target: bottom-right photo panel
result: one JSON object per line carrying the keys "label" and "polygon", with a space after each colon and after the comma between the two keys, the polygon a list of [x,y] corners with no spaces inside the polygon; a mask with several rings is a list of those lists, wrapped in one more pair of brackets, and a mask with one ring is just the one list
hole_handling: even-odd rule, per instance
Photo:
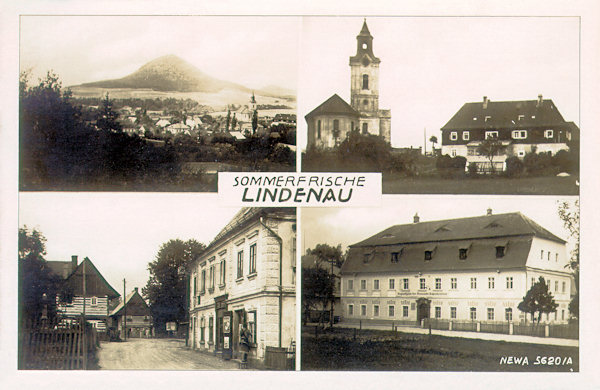
{"label": "bottom-right photo panel", "polygon": [[577,197],[489,196],[384,196],[380,206],[365,208],[304,208],[301,215],[302,243],[302,301],[301,370],[430,371],[579,371],[579,203]]}

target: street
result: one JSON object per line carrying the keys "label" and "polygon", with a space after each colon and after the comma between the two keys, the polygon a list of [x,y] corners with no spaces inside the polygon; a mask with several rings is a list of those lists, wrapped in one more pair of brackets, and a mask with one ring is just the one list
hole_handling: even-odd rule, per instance
{"label": "street", "polygon": [[224,361],[214,356],[190,350],[185,347],[185,341],[178,339],[130,339],[125,342],[102,342],[101,347],[98,351],[98,365],[101,370],[138,369],[143,370],[229,370],[238,369],[237,363],[230,361]]}

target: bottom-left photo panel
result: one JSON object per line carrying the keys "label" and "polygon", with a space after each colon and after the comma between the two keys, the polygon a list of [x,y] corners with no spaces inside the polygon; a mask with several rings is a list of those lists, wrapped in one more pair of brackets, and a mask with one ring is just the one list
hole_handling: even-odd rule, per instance
{"label": "bottom-left photo panel", "polygon": [[296,355],[296,208],[241,208],[221,207],[215,194],[130,194],[100,193],[41,193],[20,193],[19,199],[18,266],[18,369],[26,370],[295,370]]}

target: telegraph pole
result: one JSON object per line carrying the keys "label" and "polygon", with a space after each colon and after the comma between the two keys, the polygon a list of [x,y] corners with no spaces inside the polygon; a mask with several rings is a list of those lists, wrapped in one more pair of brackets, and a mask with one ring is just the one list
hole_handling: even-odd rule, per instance
{"label": "telegraph pole", "polygon": [[126,280],[124,277],[123,282],[123,292],[124,290],[123,301],[124,304],[123,309],[123,329],[124,341],[128,340],[127,339],[127,320],[126,303],[127,305],[126,298]]}
{"label": "telegraph pole", "polygon": [[83,262],[83,266],[82,270],[83,274],[83,300],[82,323],[82,327],[83,331],[82,335],[83,349],[83,370],[87,369],[87,352],[88,354],[86,335],[87,332],[86,327],[86,299],[87,295],[86,288],[86,257]]}

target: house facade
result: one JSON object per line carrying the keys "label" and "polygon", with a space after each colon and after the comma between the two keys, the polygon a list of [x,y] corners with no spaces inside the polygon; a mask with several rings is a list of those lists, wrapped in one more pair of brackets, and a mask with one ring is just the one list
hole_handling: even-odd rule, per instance
{"label": "house facade", "polygon": [[391,143],[391,110],[379,108],[379,66],[382,61],[373,54],[373,38],[365,21],[357,38],[357,50],[355,55],[350,57],[349,62],[351,70],[350,88],[351,92],[351,103],[348,104],[336,94],[331,97],[305,116],[308,129],[307,146],[321,148],[335,148],[346,136],[351,131],[357,130],[366,135],[370,134],[380,136],[389,144]]}
{"label": "house facade", "polygon": [[558,306],[556,312],[543,316],[542,321],[554,323],[567,323],[569,315],[568,307],[571,297],[573,279],[566,267],[569,261],[564,241],[519,212],[495,215],[489,210],[486,216],[427,222],[420,222],[417,215],[413,224],[396,225],[350,247],[349,257],[341,268],[342,290],[341,303],[344,320],[386,321],[419,325],[424,318],[434,318],[453,321],[506,322],[528,321],[527,315],[518,309],[518,305],[531,287],[543,275]]}
{"label": "house facade", "polygon": [[228,223],[195,261],[188,268],[190,295],[189,318],[189,345],[194,349],[211,352],[224,358],[239,356],[239,339],[240,327],[243,323],[250,331],[252,347],[249,358],[264,361],[266,347],[287,347],[295,340],[296,240],[296,209],[282,208],[244,208]]}
{"label": "house facade", "polygon": [[573,143],[579,142],[579,129],[574,123],[565,121],[551,99],[545,99],[540,94],[537,100],[492,102],[485,95],[482,102],[476,103],[466,103],[441,129],[442,154],[453,157],[462,156],[467,159],[467,168],[471,163],[475,164],[480,172],[486,172],[491,170],[491,163],[489,157],[478,152],[478,148],[486,139],[495,138],[502,144],[502,150],[492,159],[494,171],[501,171],[506,169],[506,158],[513,156],[523,158],[527,153],[534,152],[554,155],[562,150],[568,151]]}
{"label": "house facade", "polygon": [[149,306],[139,293],[137,286],[132,292],[127,295],[125,301],[121,300],[117,305],[110,313],[111,323],[111,327],[116,330],[122,340],[125,336],[128,338],[132,337],[136,338],[149,337],[153,335],[152,318],[151,312]]}
{"label": "house facade", "polygon": [[[72,256],[71,262],[60,262],[54,261],[48,262],[54,273],[60,276],[64,277],[63,290],[69,292],[72,297],[71,303],[61,302],[60,297],[57,297],[57,313],[64,320],[79,318],[85,314],[86,321],[94,326],[99,333],[106,333],[109,326],[109,317],[110,309],[116,304],[116,300],[120,295],[105,279],[95,266],[90,259],[86,257],[80,264],[77,264],[77,256]],[[73,270],[65,277],[65,270],[70,266]]]}

